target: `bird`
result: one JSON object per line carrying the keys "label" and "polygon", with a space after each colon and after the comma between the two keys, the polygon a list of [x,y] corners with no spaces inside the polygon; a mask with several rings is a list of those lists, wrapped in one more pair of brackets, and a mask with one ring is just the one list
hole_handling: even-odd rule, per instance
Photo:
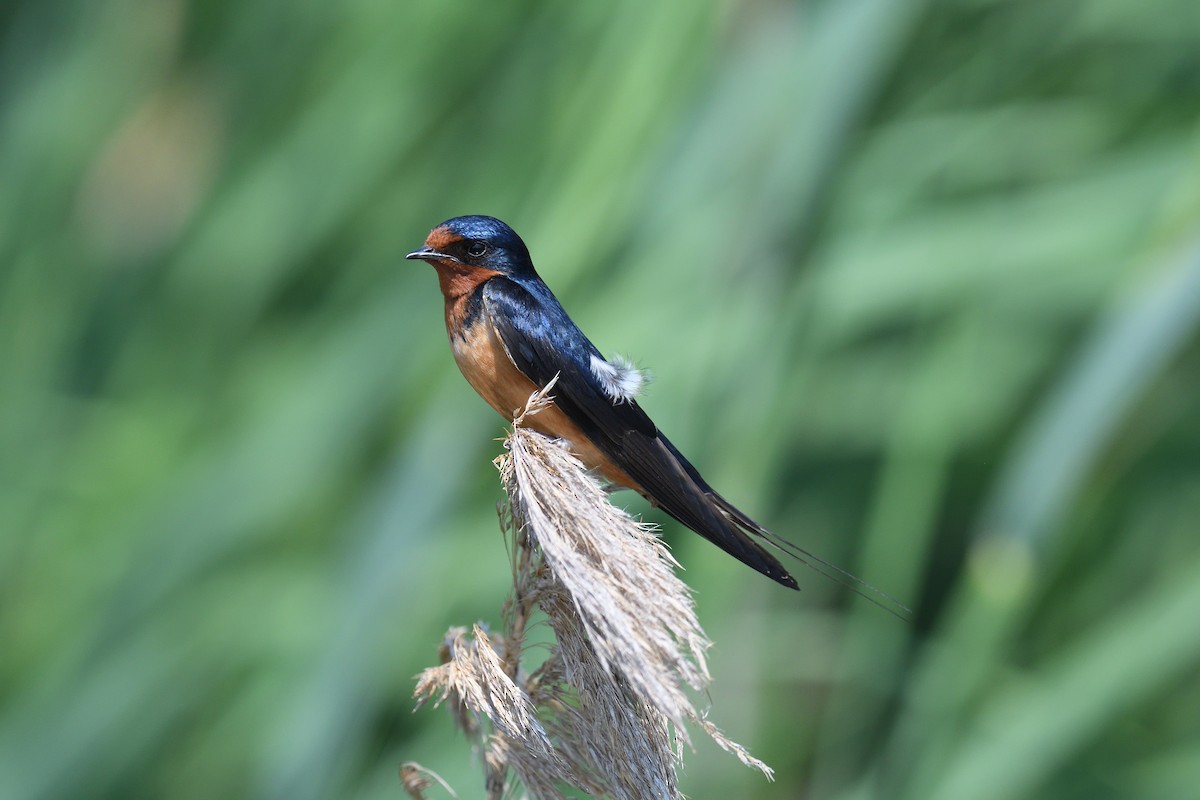
{"label": "bird", "polygon": [[491,216],[473,215],[450,218],[433,228],[420,248],[406,254],[405,259],[425,261],[435,268],[444,302],[445,323],[453,355],[462,374],[479,395],[502,416],[512,421],[532,394],[555,380],[551,406],[526,420],[526,425],[548,436],[564,440],[583,464],[611,485],[636,491],[653,505],[743,563],[789,589],[799,589],[796,579],[763,544],[768,544],[839,582],[845,577],[882,594],[849,573],[773,534],[721,496],[660,430],[636,399],[645,379],[642,372],[622,358],[606,358],[572,320],[536,270],[525,242],[510,226]]}

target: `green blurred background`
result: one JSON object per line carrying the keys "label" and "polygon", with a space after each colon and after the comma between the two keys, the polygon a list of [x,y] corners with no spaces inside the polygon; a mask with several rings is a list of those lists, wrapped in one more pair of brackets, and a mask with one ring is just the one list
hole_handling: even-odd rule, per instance
{"label": "green blurred background", "polygon": [[643,405],[720,490],[769,526],[903,599],[918,611],[911,627],[807,571],[800,595],[779,588],[672,523],[665,526],[713,639],[712,719],[779,770],[773,785],[707,744],[687,756],[682,788],[696,798],[1186,798],[1200,786],[1200,13],[1196,0],[908,0],[580,2],[60,0],[4,4],[0,30],[0,798],[400,798],[398,764],[412,758],[443,774],[465,798],[482,796],[481,774],[443,711],[412,712],[411,690],[448,626],[498,618],[509,572],[494,510],[501,422],[461,380],[447,349],[434,273],[401,257],[444,217],[483,212],[508,220],[528,241],[543,276],[602,350],[629,353],[657,374]]}

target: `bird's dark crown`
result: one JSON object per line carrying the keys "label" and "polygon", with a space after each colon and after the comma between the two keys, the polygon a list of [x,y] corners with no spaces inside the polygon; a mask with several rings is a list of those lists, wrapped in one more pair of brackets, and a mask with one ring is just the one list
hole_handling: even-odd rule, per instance
{"label": "bird's dark crown", "polygon": [[492,217],[476,215],[452,218],[436,226],[427,237],[424,249],[410,254],[409,257],[436,262],[443,256],[454,262],[493,270],[509,275],[535,274],[527,247],[517,233],[505,223]]}

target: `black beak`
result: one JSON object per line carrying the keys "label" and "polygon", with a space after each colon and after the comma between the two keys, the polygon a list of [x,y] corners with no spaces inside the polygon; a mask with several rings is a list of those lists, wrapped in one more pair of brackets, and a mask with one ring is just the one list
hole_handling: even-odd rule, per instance
{"label": "black beak", "polygon": [[455,257],[428,247],[424,247],[420,249],[409,253],[404,258],[408,260],[415,260],[434,261],[445,260],[458,261]]}

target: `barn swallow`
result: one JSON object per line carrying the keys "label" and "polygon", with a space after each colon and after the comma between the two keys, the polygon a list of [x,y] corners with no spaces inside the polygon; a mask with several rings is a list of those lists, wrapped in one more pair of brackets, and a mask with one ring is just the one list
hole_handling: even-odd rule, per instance
{"label": "barn swallow", "polygon": [[455,359],[466,380],[492,408],[510,422],[533,394],[557,376],[552,405],[524,423],[545,435],[565,440],[579,460],[610,483],[637,491],[648,501],[745,564],[789,588],[798,589],[796,580],[760,542],[766,542],[826,575],[828,569],[856,581],[851,575],[768,531],[716,492],[652,421],[635,399],[644,379],[641,372],[622,359],[606,359],[569,316],[536,271],[525,243],[507,224],[487,216],[461,216],[443,222],[431,231],[422,248],[407,254],[406,258],[426,261],[436,269],[445,304],[445,323]]}

